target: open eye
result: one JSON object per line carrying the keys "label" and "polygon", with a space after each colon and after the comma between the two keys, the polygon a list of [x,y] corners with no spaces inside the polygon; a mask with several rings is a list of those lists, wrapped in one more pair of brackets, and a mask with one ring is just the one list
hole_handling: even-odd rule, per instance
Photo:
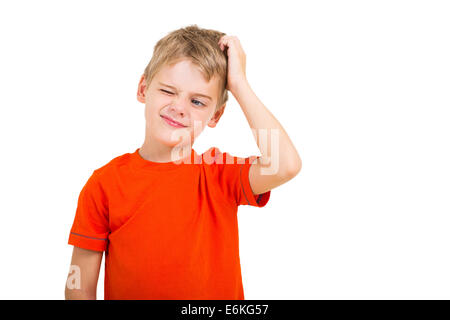
{"label": "open eye", "polygon": [[200,104],[195,104],[195,105],[199,106],[202,105],[202,106],[206,105],[201,102],[197,100],[193,99],[192,101],[194,102],[198,102]]}

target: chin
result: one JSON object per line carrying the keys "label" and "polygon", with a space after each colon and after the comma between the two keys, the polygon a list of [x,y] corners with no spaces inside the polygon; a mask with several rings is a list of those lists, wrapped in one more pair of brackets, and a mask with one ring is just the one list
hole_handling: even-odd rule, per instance
{"label": "chin", "polygon": [[188,144],[191,139],[189,134],[175,133],[173,132],[168,134],[166,133],[161,133],[154,135],[155,139],[156,140],[161,144],[171,148]]}

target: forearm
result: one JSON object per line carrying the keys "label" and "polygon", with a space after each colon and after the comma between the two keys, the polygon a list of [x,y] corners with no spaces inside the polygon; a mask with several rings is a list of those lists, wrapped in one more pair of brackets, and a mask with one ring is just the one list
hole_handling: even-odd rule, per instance
{"label": "forearm", "polygon": [[65,292],[65,300],[96,300],[96,292],[94,291],[83,291],[79,289],[70,289],[66,287]]}
{"label": "forearm", "polygon": [[[278,159],[280,171],[283,171],[287,173],[300,171],[302,164],[301,159],[295,147],[283,127],[267,108],[263,104],[252,90],[247,80],[242,80],[233,88],[232,92],[241,107],[254,135],[256,141],[262,156],[263,164],[270,164],[272,159]],[[277,156],[273,158],[273,152],[278,152]],[[262,141],[260,136],[267,136]]]}
{"label": "forearm", "polygon": [[98,279],[103,253],[74,246],[70,268],[65,288],[65,300],[96,300],[96,295]]}

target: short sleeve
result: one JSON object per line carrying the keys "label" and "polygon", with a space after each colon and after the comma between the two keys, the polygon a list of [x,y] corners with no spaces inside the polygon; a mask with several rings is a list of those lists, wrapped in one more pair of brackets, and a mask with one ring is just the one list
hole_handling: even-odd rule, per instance
{"label": "short sleeve", "polygon": [[68,244],[86,249],[98,251],[105,251],[107,246],[108,237],[109,233],[108,202],[105,192],[99,180],[98,172],[94,171],[80,192],[74,221],[69,236]]}
{"label": "short sleeve", "polygon": [[239,173],[240,179],[240,186],[238,194],[239,194],[239,205],[248,205],[260,207],[264,207],[267,203],[269,201],[271,190],[267,191],[267,192],[256,195],[254,195],[250,185],[249,176],[249,171],[251,166],[259,157],[256,156],[246,157],[244,163],[240,165]]}
{"label": "short sleeve", "polygon": [[248,205],[258,207],[264,207],[269,200],[271,192],[270,190],[262,194],[254,195],[249,180],[249,170],[253,162],[260,157],[256,156],[251,156],[244,158],[233,156],[226,152],[222,154],[216,147],[216,153],[215,158],[219,168],[219,183],[221,184],[221,188],[224,192],[226,197],[227,197],[238,205]]}

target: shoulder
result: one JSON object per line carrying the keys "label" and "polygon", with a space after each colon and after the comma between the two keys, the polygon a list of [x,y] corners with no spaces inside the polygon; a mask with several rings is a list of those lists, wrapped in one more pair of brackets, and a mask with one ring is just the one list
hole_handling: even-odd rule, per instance
{"label": "shoulder", "polygon": [[114,173],[121,167],[128,164],[130,160],[131,154],[132,153],[126,153],[115,157],[99,167],[95,168],[93,172],[93,176],[95,176],[100,179],[109,176],[113,173]]}

